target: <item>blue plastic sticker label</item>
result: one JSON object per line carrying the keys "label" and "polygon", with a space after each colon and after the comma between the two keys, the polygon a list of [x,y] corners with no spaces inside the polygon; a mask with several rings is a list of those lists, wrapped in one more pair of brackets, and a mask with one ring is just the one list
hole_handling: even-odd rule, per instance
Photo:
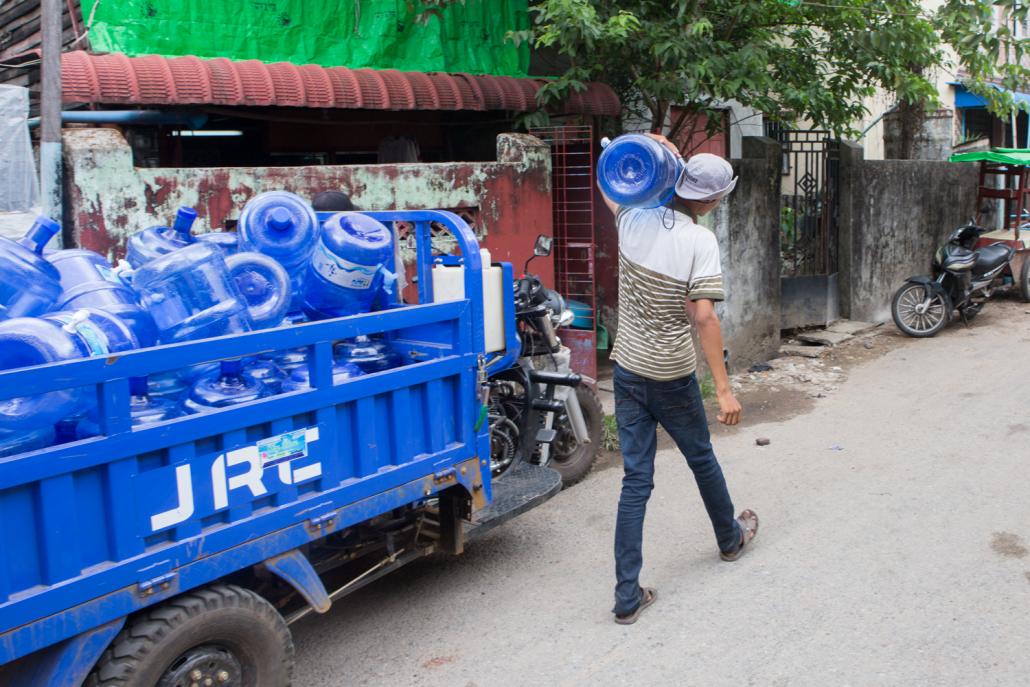
{"label": "blue plastic sticker label", "polygon": [[339,286],[352,289],[364,290],[369,288],[378,269],[378,265],[373,267],[365,266],[353,263],[330,253],[323,242],[319,241],[313,254],[311,264],[315,271],[328,281]]}
{"label": "blue plastic sticker label", "polygon": [[300,429],[261,440],[257,443],[257,447],[262,467],[267,468],[299,458],[308,456],[306,429]]}

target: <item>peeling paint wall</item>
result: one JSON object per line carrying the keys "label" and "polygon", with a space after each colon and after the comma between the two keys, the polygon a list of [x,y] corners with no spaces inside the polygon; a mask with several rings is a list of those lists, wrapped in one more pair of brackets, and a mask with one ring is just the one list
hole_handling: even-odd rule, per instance
{"label": "peeling paint wall", "polygon": [[[438,209],[472,209],[478,217],[477,231],[495,259],[514,263],[517,272],[530,256],[536,235],[552,233],[549,147],[528,135],[506,134],[497,137],[497,162],[246,168],[138,168],[133,165],[131,149],[120,131],[112,128],[78,128],[64,130],[66,185],[66,239],[73,245],[89,248],[115,258],[123,255],[126,239],[134,232],[152,225],[168,223],[178,206],[190,206],[198,210],[200,231],[220,230],[237,217],[248,199],[265,190],[289,190],[309,199],[322,190],[339,189],[349,194],[357,207],[369,210]],[[538,259],[532,267],[548,284],[553,284],[553,261]]]}

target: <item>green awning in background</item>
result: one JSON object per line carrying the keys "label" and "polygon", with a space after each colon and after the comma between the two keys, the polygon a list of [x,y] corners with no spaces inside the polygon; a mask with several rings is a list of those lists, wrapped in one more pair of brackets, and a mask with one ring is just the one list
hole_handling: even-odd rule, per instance
{"label": "green awning in background", "polygon": [[1030,165],[1030,149],[1019,149],[998,148],[986,151],[979,151],[952,155],[948,160],[952,162],[978,162],[985,161],[999,164],[1022,165]]}
{"label": "green awning in background", "polygon": [[153,54],[165,56],[195,55],[204,58],[256,59],[260,61],[413,71],[463,72],[520,77],[528,75],[529,45],[524,42],[518,47],[504,39],[507,32],[529,28],[528,0],[475,0],[428,11],[424,25],[414,21],[419,3],[406,0],[254,0],[230,2],[225,0],[106,0],[89,4],[95,15],[89,37],[93,51],[123,53],[130,56]]}

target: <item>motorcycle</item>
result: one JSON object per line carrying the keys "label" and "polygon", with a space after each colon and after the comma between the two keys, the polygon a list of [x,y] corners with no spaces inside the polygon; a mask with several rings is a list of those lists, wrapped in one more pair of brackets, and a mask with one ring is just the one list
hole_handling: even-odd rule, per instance
{"label": "motorcycle", "polygon": [[595,462],[601,439],[603,413],[600,402],[590,385],[571,369],[571,350],[561,343],[556,330],[571,323],[574,317],[560,294],[545,287],[537,276],[528,272],[530,262],[536,257],[550,255],[551,237],[540,236],[520,278],[515,281],[515,315],[521,346],[517,364],[489,376],[488,416],[491,441],[491,466],[494,477],[501,477],[523,461],[549,467],[560,473],[564,487],[574,485],[587,475]]}
{"label": "motorcycle", "polygon": [[[966,325],[981,311],[992,292],[991,286],[1009,265],[1015,253],[1013,248],[1004,244],[991,244],[975,249],[976,240],[987,230],[971,222],[955,230],[935,254],[932,264],[932,275],[911,276],[892,298],[892,315],[897,328],[908,336],[922,338],[934,336],[947,325],[956,310]],[[1027,280],[1027,269],[1023,268],[1023,281]]]}

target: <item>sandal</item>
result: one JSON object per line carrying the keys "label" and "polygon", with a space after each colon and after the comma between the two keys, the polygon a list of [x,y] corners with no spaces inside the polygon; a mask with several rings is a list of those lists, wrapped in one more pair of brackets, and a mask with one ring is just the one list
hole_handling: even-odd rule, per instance
{"label": "sandal", "polygon": [[759,523],[758,515],[750,509],[746,509],[737,516],[736,520],[740,527],[741,531],[741,541],[739,546],[734,552],[720,552],[721,560],[730,562],[735,561],[744,553],[747,544],[751,542],[757,534]]}
{"label": "sandal", "polygon": [[623,625],[629,625],[635,623],[638,619],[642,611],[654,603],[657,598],[657,590],[653,588],[642,588],[641,602],[635,610],[628,614],[615,616],[615,623]]}

